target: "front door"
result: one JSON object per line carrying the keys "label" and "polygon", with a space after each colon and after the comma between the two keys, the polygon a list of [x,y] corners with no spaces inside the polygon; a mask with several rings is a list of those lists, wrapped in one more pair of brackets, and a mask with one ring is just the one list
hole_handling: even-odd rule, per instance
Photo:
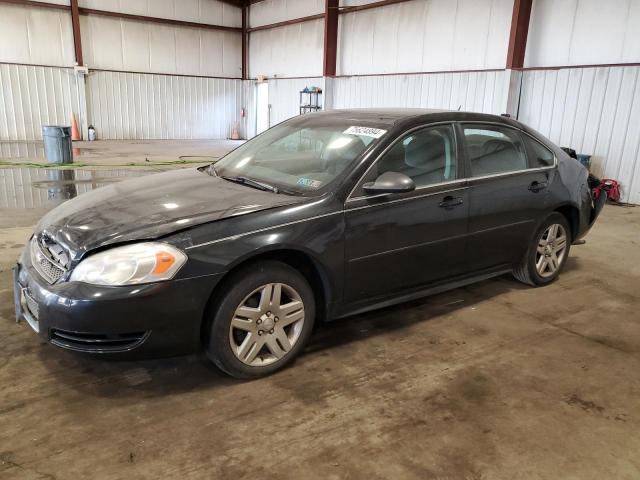
{"label": "front door", "polygon": [[[464,263],[469,199],[466,185],[459,177],[458,158],[453,125],[446,125],[415,129],[397,140],[369,170],[352,193],[345,206],[346,232],[346,277],[345,300],[350,303],[377,297],[382,297],[458,275],[464,270]],[[413,192],[397,194],[367,195],[361,185],[374,180],[381,174],[390,171],[402,173],[412,178],[416,186]]]}

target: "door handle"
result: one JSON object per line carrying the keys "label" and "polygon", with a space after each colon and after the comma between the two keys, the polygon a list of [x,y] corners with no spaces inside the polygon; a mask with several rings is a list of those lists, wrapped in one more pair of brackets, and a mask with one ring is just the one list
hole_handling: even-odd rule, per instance
{"label": "door handle", "polygon": [[446,208],[448,209],[463,204],[463,200],[462,197],[459,197],[447,196],[443,199],[444,200],[438,204],[442,208]]}
{"label": "door handle", "polygon": [[533,192],[535,193],[545,189],[548,185],[548,182],[542,182],[534,181],[529,185],[528,189]]}

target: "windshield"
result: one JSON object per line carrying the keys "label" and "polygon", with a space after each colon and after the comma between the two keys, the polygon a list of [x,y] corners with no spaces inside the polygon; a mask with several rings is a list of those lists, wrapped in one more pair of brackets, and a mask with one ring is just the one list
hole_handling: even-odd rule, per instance
{"label": "windshield", "polygon": [[246,179],[264,183],[285,192],[308,195],[320,193],[330,184],[373,142],[380,138],[387,131],[352,119],[339,119],[312,114],[282,123],[270,129],[241,146],[213,165],[216,174],[229,180],[241,181],[247,183]]}

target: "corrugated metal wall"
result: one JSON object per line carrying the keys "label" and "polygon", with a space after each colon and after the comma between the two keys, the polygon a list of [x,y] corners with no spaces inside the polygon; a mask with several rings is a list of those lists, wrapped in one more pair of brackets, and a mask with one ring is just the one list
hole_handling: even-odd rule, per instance
{"label": "corrugated metal wall", "polygon": [[[389,106],[407,106],[458,109],[497,113],[503,113],[505,106],[506,75],[504,71],[493,71],[398,75],[375,75],[387,72],[411,72],[464,69],[499,69],[504,68],[513,0],[416,0],[409,2],[345,14],[339,16],[338,72],[340,76],[331,82],[334,87],[330,92],[333,108]],[[299,100],[298,91],[306,85],[322,83],[322,78],[312,77],[322,73],[322,33],[323,21],[319,20],[251,34],[250,47],[251,75],[306,77],[302,79],[269,79],[269,102],[271,106],[271,123],[275,124],[298,113]],[[286,20],[290,3],[285,0],[268,0],[251,7],[251,25]],[[304,0],[310,14],[321,11],[320,1]],[[341,2],[347,6],[368,2]]]}
{"label": "corrugated metal wall", "polygon": [[241,77],[241,33],[194,28],[177,27],[170,25],[161,25],[138,21],[90,15],[80,17],[83,49],[85,62],[90,68],[111,70],[205,76]]}
{"label": "corrugated metal wall", "polygon": [[41,140],[41,125],[69,125],[72,112],[76,113],[78,122],[81,123],[84,113],[81,106],[81,85],[72,68],[47,67],[24,65],[0,64],[0,140]]}
{"label": "corrugated metal wall", "polygon": [[229,138],[233,122],[240,120],[240,110],[242,103],[242,80],[221,79],[113,72],[91,72],[88,78],[87,93],[87,105],[90,120],[96,129],[99,138],[120,139],[184,139]]}
{"label": "corrugated metal wall", "polygon": [[310,77],[299,79],[269,79],[269,104],[271,105],[270,120],[270,125],[274,125],[294,116],[299,115],[300,97],[299,92],[308,86],[322,87],[322,77]]}
{"label": "corrugated metal wall", "polygon": [[[384,75],[341,77],[332,79],[329,94],[333,96],[328,100],[334,108],[402,107],[456,109],[498,114],[503,113],[506,103],[506,95],[508,71],[483,71],[481,72],[467,72],[428,74]],[[290,79],[269,79],[269,103],[271,107],[270,125],[273,125],[299,114],[299,92],[307,86],[323,87],[324,83],[322,76]],[[251,92],[255,92],[255,82],[249,81],[246,88]],[[253,136],[254,130],[248,129],[249,136]],[[249,121],[255,123],[253,116]]]}
{"label": "corrugated metal wall", "polygon": [[243,101],[242,108],[244,108],[245,115],[243,119],[243,138],[251,138],[256,135],[256,123],[257,119],[256,98],[256,85],[255,81],[249,80],[242,81],[243,97]]}
{"label": "corrugated metal wall", "polygon": [[503,113],[506,71],[485,72],[397,75],[384,75],[336,78],[333,82],[334,86],[333,104],[335,108],[392,107],[410,107],[456,109],[489,113]]}
{"label": "corrugated metal wall", "polygon": [[559,145],[573,147],[579,152],[592,155],[593,170],[596,175],[620,180],[623,185],[623,200],[635,203],[640,203],[640,92],[640,66],[623,67],[573,68],[524,72],[519,115],[520,120],[538,130]]}
{"label": "corrugated metal wall", "polygon": [[[27,141],[41,139],[41,126],[48,124],[70,125],[73,111],[80,126],[94,125],[102,139],[193,138],[227,138],[233,121],[240,120],[239,112],[242,105],[241,58],[241,33],[152,23],[94,15],[80,15],[84,61],[92,71],[87,79],[75,75],[72,67],[75,60],[70,12],[27,5],[0,4],[0,118],[0,140]],[[173,19],[241,27],[241,9],[215,0],[81,0],[79,6],[133,14],[150,15]],[[56,0],[67,5],[68,1]]]}
{"label": "corrugated metal wall", "polygon": [[[228,138],[233,123],[240,120],[240,110],[243,105],[241,80],[99,71],[92,71],[86,84],[88,122],[94,125],[100,139],[137,139]],[[75,75],[73,69],[22,65],[0,64],[0,140],[22,141],[41,140],[41,125],[70,125],[72,112],[74,112],[80,125],[85,114],[82,101],[83,78]]]}
{"label": "corrugated metal wall", "polygon": [[342,75],[461,70],[504,68],[508,42],[513,0],[415,0],[402,3],[340,15],[339,22],[338,73]]}
{"label": "corrugated metal wall", "polygon": [[26,8],[20,5],[0,4],[0,61],[4,62],[58,66],[72,66],[74,62],[74,54],[73,35],[69,12],[39,7],[32,7]]}
{"label": "corrugated metal wall", "polygon": [[265,75],[270,77],[279,76],[300,77],[318,75],[322,75],[324,22],[322,19],[267,30],[252,32],[249,39],[250,76],[254,78],[260,75]]}
{"label": "corrugated metal wall", "polygon": [[605,64],[638,62],[640,58],[640,0],[535,0],[533,4],[525,60],[525,67],[544,67],[566,65]]}
{"label": "corrugated metal wall", "polygon": [[251,5],[249,22],[252,27],[275,23],[291,19],[304,17],[321,13],[324,13],[325,0],[265,0]]}
{"label": "corrugated metal wall", "polygon": [[[560,145],[571,146],[584,153],[592,154],[594,173],[621,180],[625,200],[640,203],[640,66],[620,66],[589,68],[553,68],[557,66],[640,62],[640,0],[534,0],[525,65],[540,69],[514,74],[510,89],[517,96],[522,77],[519,105],[519,119],[544,133]],[[513,0],[416,0],[339,16],[338,77],[332,80],[329,103],[335,108],[370,107],[419,107],[469,110],[498,114],[506,111],[510,72],[504,71]],[[288,44],[313,41],[315,30],[302,25],[293,33],[275,29],[272,34],[252,35],[260,45],[251,47],[251,74],[294,76],[321,74],[321,63],[312,48],[307,59]],[[297,91],[309,81],[277,79],[269,82],[273,124],[297,113]],[[284,20],[286,0],[267,0],[258,20],[265,23]],[[372,0],[342,0],[341,5],[361,5]],[[396,72],[444,71],[440,73],[403,75]],[[454,70],[484,70],[473,73]]]}
{"label": "corrugated metal wall", "polygon": [[524,67],[540,68],[523,72],[519,114],[519,119],[546,135],[559,145],[573,147],[579,152],[592,155],[592,168],[597,175],[619,180],[622,185],[623,200],[640,204],[640,77],[640,67],[619,65],[588,68],[569,68],[573,65],[607,64],[640,62],[640,0],[613,0],[605,2],[598,0],[535,0],[533,6]]}
{"label": "corrugated metal wall", "polygon": [[[249,56],[250,60],[249,71],[250,76],[254,78],[261,74],[271,78],[276,76],[299,77],[322,74],[324,20],[320,19],[261,31],[251,32],[249,40]],[[265,0],[251,5],[249,16],[249,27],[256,27],[298,18],[324,13],[324,0]]]}
{"label": "corrugated metal wall", "polygon": [[[137,15],[150,16],[194,22],[216,24],[235,27],[241,27],[241,13],[240,9],[231,5],[218,0],[79,0],[79,6],[89,8]],[[61,0],[68,4],[69,0]]]}

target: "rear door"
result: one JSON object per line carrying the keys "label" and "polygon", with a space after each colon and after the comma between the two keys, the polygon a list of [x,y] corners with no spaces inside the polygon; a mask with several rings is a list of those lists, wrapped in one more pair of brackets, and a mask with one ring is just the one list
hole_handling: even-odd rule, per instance
{"label": "rear door", "polygon": [[[345,206],[346,232],[346,277],[345,300],[351,303],[374,297],[382,297],[457,275],[464,268],[468,209],[468,194],[459,167],[454,126],[449,124],[429,127],[420,127],[409,132],[392,144],[372,166],[352,192]],[[403,173],[413,179],[417,187],[413,192],[395,194],[367,195],[362,188],[363,183],[375,180],[379,175],[389,171]]]}
{"label": "rear door", "polygon": [[468,262],[470,270],[478,271],[504,265],[509,266],[518,261],[524,253],[538,223],[549,207],[549,185],[552,179],[555,158],[551,152],[551,158],[535,159],[528,142],[533,140],[518,130],[507,126],[477,123],[462,123],[460,127],[468,169],[470,206],[469,211],[469,221]]}

